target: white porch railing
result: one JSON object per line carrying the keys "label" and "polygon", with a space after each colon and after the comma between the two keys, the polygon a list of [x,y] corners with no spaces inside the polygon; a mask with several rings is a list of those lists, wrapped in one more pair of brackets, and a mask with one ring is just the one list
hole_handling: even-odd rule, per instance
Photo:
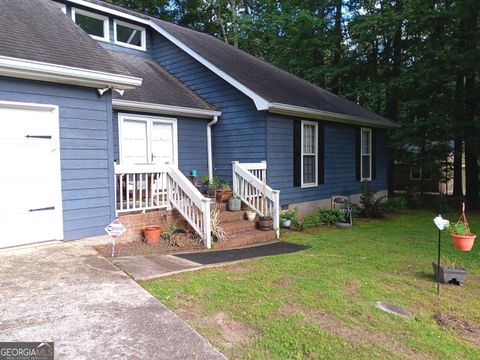
{"label": "white porch railing", "polygon": [[232,161],[233,192],[240,196],[243,202],[261,216],[271,216],[273,219],[273,226],[277,233],[277,238],[279,237],[280,213],[280,191],[271,189],[266,183],[266,172],[267,164],[264,160],[260,163],[240,163],[237,161]]}
{"label": "white porch railing", "polygon": [[160,209],[169,209],[173,206],[203,239],[207,249],[211,247],[210,199],[204,197],[178,169],[175,165],[167,164],[163,165],[135,165],[131,166],[115,165],[115,178],[116,210],[117,216],[122,213]]}

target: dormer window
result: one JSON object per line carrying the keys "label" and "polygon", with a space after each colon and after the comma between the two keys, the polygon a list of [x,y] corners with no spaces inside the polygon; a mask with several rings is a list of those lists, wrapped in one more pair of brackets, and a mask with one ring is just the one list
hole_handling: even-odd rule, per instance
{"label": "dormer window", "polygon": [[72,18],[75,23],[79,26],[86,32],[91,35],[94,39],[108,42],[110,38],[109,35],[109,21],[108,17],[82,10],[78,9],[72,9]]}
{"label": "dormer window", "polygon": [[115,44],[139,50],[146,51],[146,32],[145,28],[126,23],[118,20],[114,20],[114,28]]}

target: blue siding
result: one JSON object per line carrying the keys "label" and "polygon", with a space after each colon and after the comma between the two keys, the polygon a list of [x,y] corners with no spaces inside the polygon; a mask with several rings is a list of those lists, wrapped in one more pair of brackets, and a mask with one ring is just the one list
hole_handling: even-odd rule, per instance
{"label": "blue siding", "polygon": [[[294,121],[292,118],[273,115],[268,116],[268,182],[273,188],[281,191],[281,204],[284,205],[330,198],[333,195],[348,195],[360,193],[361,184],[356,179],[356,167],[355,130],[354,126],[330,122],[324,122],[325,126],[325,183],[313,188],[293,187],[293,125]],[[387,147],[387,140],[386,131],[377,129],[376,144],[377,178],[371,182],[372,190],[377,191],[386,189]]]}
{"label": "blue siding", "polygon": [[[157,115],[160,117],[173,118],[177,119],[178,150],[179,164],[179,168],[186,176],[190,175],[192,169],[196,169],[201,176],[204,173],[208,173],[207,136],[207,128],[208,120],[186,117],[177,117],[170,115]],[[114,159],[118,162],[119,156],[118,113],[114,111],[113,116]],[[156,116],[151,114],[144,114],[148,116]],[[137,116],[142,114],[135,113]]]}
{"label": "blue siding", "polygon": [[236,160],[243,162],[258,162],[266,159],[266,114],[257,111],[252,100],[224,81],[201,64],[160,35],[154,35],[153,42],[152,56],[156,61],[207,101],[215,105],[223,113],[218,122],[213,128],[213,147],[215,174],[225,179],[231,179],[231,161]]}
{"label": "blue siding", "polygon": [[111,120],[111,101],[110,94],[99,97],[96,90],[72,86],[0,77],[0,100],[22,102],[59,105],[60,124],[61,171],[64,227],[64,236],[65,240],[77,239],[83,237],[100,235],[104,234],[104,227],[111,221],[114,214],[113,172],[112,167],[113,141],[109,127]]}

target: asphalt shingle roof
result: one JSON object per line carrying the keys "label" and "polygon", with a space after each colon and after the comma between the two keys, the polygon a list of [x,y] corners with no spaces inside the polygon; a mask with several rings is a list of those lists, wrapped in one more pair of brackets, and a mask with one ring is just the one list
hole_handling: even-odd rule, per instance
{"label": "asphalt shingle roof", "polygon": [[73,67],[121,75],[131,75],[128,71],[114,60],[111,55],[102,48],[99,44],[80,28],[69,18],[62,13],[58,6],[49,0],[0,0],[0,56],[4,56]]}
{"label": "asphalt shingle roof", "polygon": [[133,90],[126,90],[122,97],[114,91],[113,95],[115,99],[174,106],[184,107],[207,110],[214,110],[214,108],[207,103],[177,79],[170,74],[153,60],[116,51],[109,51],[113,58],[124,66],[133,76],[143,78],[143,82],[141,86]]}
{"label": "asphalt shingle roof", "polygon": [[257,58],[241,50],[235,48],[212,36],[157,19],[152,20],[166,31],[217,67],[266,100],[272,102],[291,105],[340,114],[363,118],[376,121],[384,125],[391,125],[395,123],[352,102],[334,94]]}

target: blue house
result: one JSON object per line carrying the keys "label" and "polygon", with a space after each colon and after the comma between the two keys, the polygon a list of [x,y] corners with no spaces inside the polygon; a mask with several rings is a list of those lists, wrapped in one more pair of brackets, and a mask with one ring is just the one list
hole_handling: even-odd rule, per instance
{"label": "blue house", "polygon": [[[379,197],[387,192],[387,129],[396,126],[393,122],[311,84],[210,36],[98,0],[36,0],[4,0],[0,5],[0,154],[2,160],[0,225],[5,233],[0,248],[53,240],[72,240],[104,234],[104,227],[118,217],[129,223],[131,214],[153,220],[153,212],[166,216],[174,210],[202,237],[207,247],[211,246],[211,209],[217,206],[200,193],[189,178],[192,171],[233,182],[233,191],[241,196],[243,202],[259,214],[272,216],[277,230],[280,210],[297,207],[302,215],[329,204],[332,195],[343,195],[358,200],[361,181],[368,181]],[[237,224],[229,228],[241,229],[236,239],[265,240],[278,236],[278,230],[260,234],[250,226]]]}

